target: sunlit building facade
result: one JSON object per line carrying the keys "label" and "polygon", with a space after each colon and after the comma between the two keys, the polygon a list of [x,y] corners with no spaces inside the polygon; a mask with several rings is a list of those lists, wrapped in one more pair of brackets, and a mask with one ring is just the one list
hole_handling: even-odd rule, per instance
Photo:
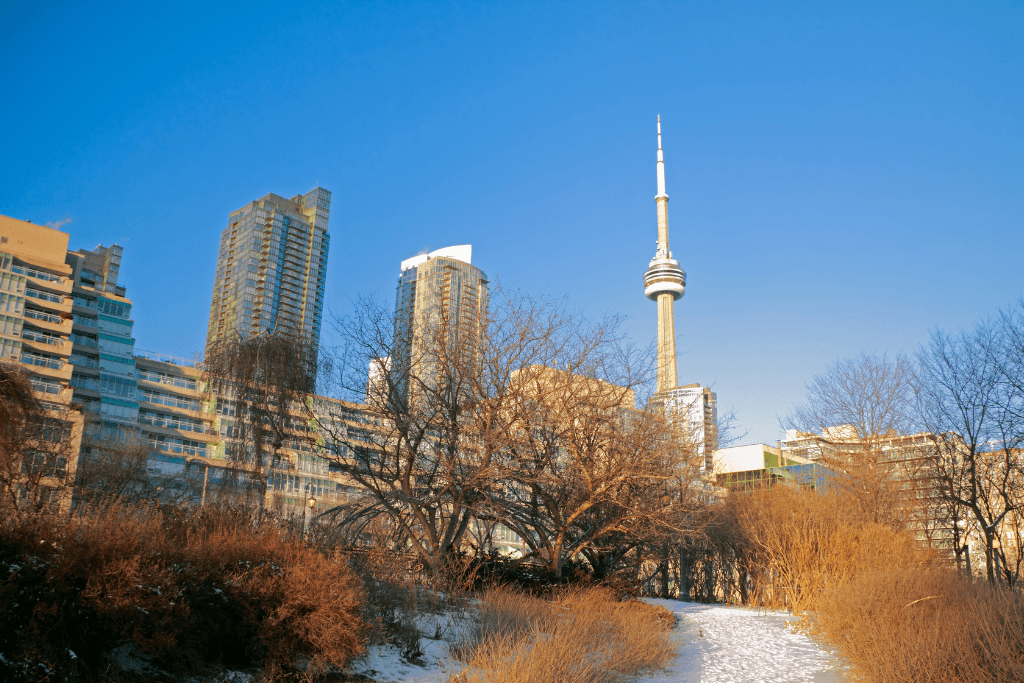
{"label": "sunlit building facade", "polygon": [[[436,364],[441,354],[451,356],[457,351],[462,362],[473,362],[478,350],[486,321],[488,301],[488,281],[484,272],[471,263],[472,249],[471,245],[459,245],[416,256],[402,262],[396,296],[395,321],[395,352],[389,363],[391,373],[401,378],[413,372],[424,381],[436,370],[428,366]],[[395,384],[404,387],[404,380],[400,379]]]}
{"label": "sunlit building facade", "polygon": [[64,446],[57,457],[47,457],[44,462],[28,459],[21,465],[25,470],[44,471],[43,486],[54,493],[54,500],[60,500],[65,484],[74,482],[82,436],[83,416],[74,398],[72,372],[74,272],[67,262],[69,235],[58,230],[0,215],[0,361],[27,371],[36,397],[46,411],[44,433]]}
{"label": "sunlit building facade", "polygon": [[310,192],[287,199],[271,193],[231,213],[221,237],[207,337],[207,352],[220,341],[253,336],[275,330],[303,337],[316,345],[320,337],[329,242],[328,227],[331,193],[323,188],[316,188]]}

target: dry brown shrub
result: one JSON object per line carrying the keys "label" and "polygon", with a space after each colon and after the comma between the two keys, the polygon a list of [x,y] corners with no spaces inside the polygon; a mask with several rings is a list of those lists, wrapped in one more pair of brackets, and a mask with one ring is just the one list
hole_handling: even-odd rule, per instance
{"label": "dry brown shrub", "polygon": [[750,577],[751,602],[767,607],[791,609],[795,614],[817,610],[817,602],[826,592],[851,578],[882,566],[893,572],[916,572],[936,564],[935,554],[916,541],[909,534],[855,515],[842,493],[820,493],[804,488],[778,486],[774,488],[731,496],[724,515],[731,527],[729,536],[742,560],[742,568]]}
{"label": "dry brown shrub", "polygon": [[468,667],[448,680],[454,683],[616,683],[639,673],[664,668],[675,656],[675,646],[669,634],[675,619],[663,609],[635,601],[617,602],[609,591],[600,589],[568,590],[550,602],[507,590],[491,590],[481,597],[480,628],[453,650]]}
{"label": "dry brown shrub", "polygon": [[23,522],[0,520],[0,655],[0,679],[36,680],[27,672],[46,669],[53,680],[103,680],[125,673],[110,653],[125,645],[154,667],[174,675],[202,673],[212,667],[261,668],[266,677],[276,679],[286,676],[313,679],[332,666],[341,667],[363,650],[365,627],[360,618],[362,590],[341,556],[314,550],[245,514],[228,511],[161,511],[152,507],[107,507],[100,511],[79,511],[70,518],[38,517]]}
{"label": "dry brown shrub", "polygon": [[836,645],[851,666],[851,679],[882,683],[911,681],[923,683],[955,681],[966,683],[992,683],[1024,680],[1024,597],[1018,592],[969,581],[949,570],[937,569],[921,572],[866,571],[850,579],[837,589],[827,593],[820,602],[811,632]]}
{"label": "dry brown shrub", "polygon": [[732,497],[725,508],[723,527],[751,580],[752,601],[772,607],[790,607],[795,613],[806,612],[801,627],[837,648],[850,667],[849,679],[876,683],[939,682],[990,683],[1024,680],[1024,597],[1020,592],[973,582],[956,572],[909,533],[892,524],[880,524],[858,512],[841,490],[827,493],[781,486]]}

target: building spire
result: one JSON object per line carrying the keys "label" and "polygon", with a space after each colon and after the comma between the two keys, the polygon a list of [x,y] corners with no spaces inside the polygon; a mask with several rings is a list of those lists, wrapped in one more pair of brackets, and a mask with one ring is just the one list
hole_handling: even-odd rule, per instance
{"label": "building spire", "polygon": [[677,386],[678,381],[674,327],[673,303],[683,295],[685,288],[685,273],[673,257],[669,247],[668,220],[667,206],[669,198],[665,188],[664,158],[662,146],[660,114],[657,123],[658,139],[657,162],[657,186],[658,192],[656,196],[658,233],[657,250],[644,276],[645,295],[658,303],[658,391],[662,392]]}

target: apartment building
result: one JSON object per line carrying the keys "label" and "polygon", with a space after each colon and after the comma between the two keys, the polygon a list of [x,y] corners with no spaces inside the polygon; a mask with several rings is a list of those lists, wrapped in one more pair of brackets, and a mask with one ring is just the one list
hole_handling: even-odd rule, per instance
{"label": "apartment building", "polygon": [[839,472],[843,471],[842,463],[867,463],[868,459],[875,461],[875,472],[887,478],[897,499],[904,510],[908,527],[917,537],[928,545],[952,556],[953,551],[953,515],[942,494],[934,436],[927,433],[908,435],[890,433],[867,439],[861,438],[852,425],[839,425],[825,429],[821,434],[787,430],[782,448],[786,456],[826,465]]}
{"label": "apartment building", "polygon": [[710,388],[694,383],[665,390],[659,394],[659,399],[662,403],[667,417],[680,425],[696,448],[703,461],[702,468],[709,472],[713,469],[713,453],[717,445],[717,396]]}
{"label": "apartment building", "polygon": [[67,253],[66,260],[72,269],[73,295],[73,318],[71,363],[73,367],[71,382],[75,392],[75,398],[92,417],[112,425],[135,425],[138,415],[136,370],[133,354],[134,340],[132,336],[131,301],[127,299],[125,287],[117,284],[123,250],[118,244],[108,247],[98,246],[90,251],[82,249]]}
{"label": "apartment building", "polygon": [[231,213],[221,236],[207,337],[207,354],[218,342],[252,336],[271,331],[279,331],[304,337],[316,346],[320,337],[329,241],[328,227],[331,193],[323,188],[316,188],[310,192],[287,199],[274,194],[268,194]]}
{"label": "apartment building", "polygon": [[471,263],[472,245],[459,245],[436,250],[428,254],[422,254],[402,261],[396,296],[394,357],[387,362],[392,373],[397,373],[400,380],[396,383],[404,393],[402,378],[414,373],[424,382],[440,370],[435,367],[442,355],[452,358],[457,350],[462,362],[472,362],[478,349],[486,322],[488,302],[488,281],[484,272]]}
{"label": "apartment building", "polygon": [[73,272],[66,259],[69,235],[60,231],[0,215],[0,362],[16,363],[29,372],[33,390],[47,412],[43,433],[47,439],[65,447],[47,455],[42,452],[31,455],[33,461],[24,463],[26,470],[46,474],[39,482],[63,504],[70,502],[61,495],[66,483],[74,481],[82,435],[83,415],[74,402],[71,383]]}

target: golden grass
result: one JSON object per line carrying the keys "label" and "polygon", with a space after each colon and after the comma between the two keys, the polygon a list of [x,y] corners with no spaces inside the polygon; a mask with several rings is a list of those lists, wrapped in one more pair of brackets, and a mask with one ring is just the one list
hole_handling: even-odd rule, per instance
{"label": "golden grass", "polygon": [[862,573],[825,594],[819,603],[811,632],[836,645],[851,666],[851,679],[881,683],[912,681],[922,683],[943,683],[950,681],[969,683],[999,683],[1024,680],[1024,597],[1018,592],[981,583],[973,583],[949,570],[936,569],[917,573],[896,573],[878,570]]}
{"label": "golden grass", "polygon": [[637,601],[617,602],[609,591],[600,588],[565,592],[550,602],[509,590],[491,590],[481,596],[478,621],[453,648],[453,652],[467,667],[449,678],[450,683],[617,683],[639,673],[664,668],[675,657],[675,645],[670,634],[675,619],[666,610]]}
{"label": "golden grass", "polygon": [[751,578],[751,602],[805,613],[802,628],[837,648],[850,667],[849,680],[875,683],[992,683],[1024,680],[1024,596],[1020,591],[971,581],[897,525],[888,525],[851,513],[852,507],[844,496],[788,487],[780,487],[732,497],[725,510],[733,543]]}

